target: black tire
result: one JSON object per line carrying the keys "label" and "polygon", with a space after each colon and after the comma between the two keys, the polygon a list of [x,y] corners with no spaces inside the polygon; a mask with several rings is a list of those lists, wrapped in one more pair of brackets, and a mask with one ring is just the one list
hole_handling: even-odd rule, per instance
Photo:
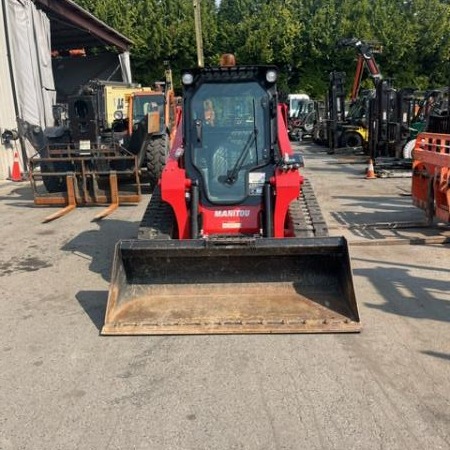
{"label": "black tire", "polygon": [[165,166],[169,150],[169,138],[166,134],[149,138],[146,144],[146,157],[148,173],[150,184],[153,189],[157,184],[159,179]]}
{"label": "black tire", "polygon": [[[42,179],[44,186],[48,193],[66,192],[67,190],[66,176],[60,175],[62,176],[42,176]],[[41,172],[53,173],[58,172],[73,172],[73,168],[72,164],[63,162],[41,162]]]}
{"label": "black tire", "polygon": [[325,131],[322,126],[317,126],[317,124],[314,128],[313,133],[313,141],[314,143],[322,146],[327,145],[327,137]]}
{"label": "black tire", "polygon": [[361,135],[359,133],[353,132],[348,132],[344,134],[344,139],[343,146],[346,147],[362,147],[363,143],[363,139]]}
{"label": "black tire", "polygon": [[309,135],[313,133],[314,128],[314,124],[312,123],[305,123],[303,127],[304,133]]}
{"label": "black tire", "polygon": [[427,191],[427,199],[425,212],[426,220],[427,224],[430,226],[432,225],[434,220],[436,208],[434,196],[434,179],[432,176],[428,182]]}

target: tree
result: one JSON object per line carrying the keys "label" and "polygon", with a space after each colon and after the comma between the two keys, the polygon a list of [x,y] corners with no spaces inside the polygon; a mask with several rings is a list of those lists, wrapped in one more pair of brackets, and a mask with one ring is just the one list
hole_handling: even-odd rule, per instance
{"label": "tree", "polygon": [[[317,97],[323,97],[327,87],[329,72],[336,70],[347,72],[349,85],[352,79],[356,55],[354,51],[338,49],[337,42],[344,37],[356,37],[363,40],[377,42],[383,46],[383,53],[376,56],[383,76],[394,78],[395,87],[415,86],[419,88],[434,87],[447,83],[449,79],[450,39],[450,4],[444,0],[362,0],[358,2],[351,0],[222,0],[218,6],[214,0],[201,0],[205,64],[217,64],[220,53],[235,52],[238,63],[277,64],[281,73],[281,89],[292,91],[304,91]],[[164,60],[170,60],[176,81],[182,68],[195,66],[197,61],[192,0],[77,0],[80,5],[133,41],[131,60],[134,78],[144,84],[150,84],[162,77]]]}

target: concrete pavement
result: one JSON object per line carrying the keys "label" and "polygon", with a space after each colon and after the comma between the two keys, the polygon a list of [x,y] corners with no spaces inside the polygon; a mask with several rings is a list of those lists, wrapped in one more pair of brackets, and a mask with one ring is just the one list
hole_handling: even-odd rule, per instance
{"label": "concrete pavement", "polygon": [[67,216],[49,224],[40,223],[53,209],[34,207],[28,183],[0,184],[0,283],[2,295],[0,305],[0,449],[263,449],[450,449],[450,273],[448,245],[369,245],[371,240],[397,240],[420,236],[449,236],[448,228],[379,230],[351,227],[367,222],[421,221],[424,215],[410,204],[409,179],[364,180],[362,165],[346,163],[311,144],[300,143],[306,159],[305,175],[310,176],[332,234],[345,234],[350,243],[355,285],[364,331],[358,335],[173,336],[169,337],[99,337],[107,296],[109,274],[114,245],[118,239],[135,237],[148,197],[136,206],[124,206],[98,224],[91,221],[98,209],[81,207]]}

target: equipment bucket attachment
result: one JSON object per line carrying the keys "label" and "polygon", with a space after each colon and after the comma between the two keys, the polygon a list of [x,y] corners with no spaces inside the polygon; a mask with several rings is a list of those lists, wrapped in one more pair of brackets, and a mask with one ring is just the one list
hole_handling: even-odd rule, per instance
{"label": "equipment bucket attachment", "polygon": [[101,334],[106,335],[218,334],[269,333],[314,333],[357,332],[361,329],[354,290],[347,243],[343,237],[316,238],[256,239],[236,244],[225,241],[185,240],[121,240],[116,247],[105,321]]}

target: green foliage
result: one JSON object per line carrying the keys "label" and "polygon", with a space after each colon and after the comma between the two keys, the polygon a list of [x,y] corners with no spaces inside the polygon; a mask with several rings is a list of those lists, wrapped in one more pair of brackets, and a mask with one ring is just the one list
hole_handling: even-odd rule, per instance
{"label": "green foliage", "polygon": [[[201,0],[202,31],[206,64],[217,64],[220,54],[227,52],[235,53],[239,63],[276,64],[281,69],[280,88],[285,91],[302,91],[323,98],[328,82],[329,72],[333,70],[346,71],[349,86],[354,75],[356,50],[337,48],[337,41],[344,37],[357,37],[363,40],[377,42],[383,46],[383,54],[375,55],[383,76],[393,78],[395,87],[414,86],[421,89],[448,84],[450,75],[450,4],[443,0],[320,0],[207,0]],[[149,84],[163,77],[165,59],[171,61],[176,83],[180,69],[195,66],[197,61],[192,0],[77,0],[78,4],[133,41],[132,58],[134,78],[144,84]]]}

